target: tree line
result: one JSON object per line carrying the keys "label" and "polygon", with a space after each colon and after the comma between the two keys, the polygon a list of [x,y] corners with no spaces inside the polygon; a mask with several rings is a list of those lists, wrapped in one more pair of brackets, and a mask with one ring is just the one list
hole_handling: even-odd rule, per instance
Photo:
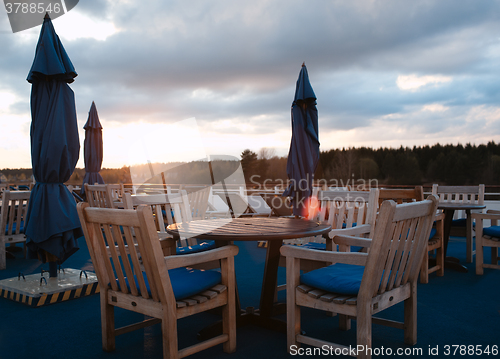
{"label": "tree line", "polygon": [[[441,145],[392,148],[380,148],[376,149],[367,147],[334,149],[320,152],[319,166],[315,174],[315,179],[344,184],[362,180],[376,180],[379,184],[398,185],[417,185],[435,183],[450,185],[472,185],[482,183],[489,185],[500,185],[500,145],[492,141],[486,144],[476,145]],[[288,158],[276,156],[274,149],[263,148],[256,152],[246,148],[241,154],[241,164],[247,184],[269,181],[287,181],[286,167]],[[174,169],[165,170],[164,164],[146,164],[140,170],[153,175],[145,175],[155,182],[161,183],[164,179],[159,175],[163,170],[166,183],[182,181],[192,183],[211,183],[211,179],[207,176],[207,163],[194,162],[183,166],[175,163]],[[103,168],[100,172],[106,183],[132,183],[132,174],[138,170],[125,166],[121,168]],[[15,182],[31,181],[32,169],[1,169],[0,174],[0,181]],[[214,173],[224,174],[234,171],[236,165],[230,161],[220,161],[214,164]],[[80,185],[86,172],[83,168],[76,168],[68,183]],[[215,178],[216,182],[221,179]]]}
{"label": "tree line", "polygon": [[[419,185],[431,183],[439,183],[445,185],[470,185],[482,183],[492,185],[500,185],[500,145],[492,141],[484,145],[441,145],[392,148],[380,148],[376,149],[367,147],[334,149],[320,152],[320,162],[314,178],[328,182],[349,183],[354,180],[377,180],[379,184],[398,185]],[[250,150],[244,150],[241,155],[241,161],[247,182],[253,175],[255,179],[270,179],[282,180],[286,179],[286,157],[266,156],[266,152],[258,154]]]}

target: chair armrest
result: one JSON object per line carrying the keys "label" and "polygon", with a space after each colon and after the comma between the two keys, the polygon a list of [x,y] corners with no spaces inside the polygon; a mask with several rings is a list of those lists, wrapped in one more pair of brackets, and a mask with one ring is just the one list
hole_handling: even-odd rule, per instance
{"label": "chair armrest", "polygon": [[487,213],[472,213],[471,215],[472,219],[479,220],[489,219],[494,220],[499,220],[500,218],[500,211],[490,210],[488,210]]}
{"label": "chair armrest", "polygon": [[333,242],[340,245],[356,246],[367,247],[367,248],[371,246],[372,240],[367,238],[351,236],[341,235],[337,235],[333,237]]}
{"label": "chair armrest", "polygon": [[355,227],[338,229],[332,229],[328,234],[328,235],[331,240],[335,236],[339,235],[354,236],[359,236],[362,234],[367,234],[371,232],[372,226],[369,224],[364,224]]}
{"label": "chair armrest", "polygon": [[443,211],[438,211],[440,212],[437,212],[434,218],[435,222],[436,221],[444,220],[445,216],[445,215]]}
{"label": "chair armrest", "polygon": [[297,246],[281,246],[280,252],[283,256],[316,261],[351,264],[364,266],[368,255],[367,253],[355,252],[337,252],[317,250],[311,249],[301,248]]}
{"label": "chair armrest", "polygon": [[171,269],[180,267],[191,266],[197,264],[203,263],[226,258],[233,257],[238,254],[239,248],[235,245],[227,245],[215,249],[209,250],[202,252],[190,254],[168,256],[164,258],[168,269]]}

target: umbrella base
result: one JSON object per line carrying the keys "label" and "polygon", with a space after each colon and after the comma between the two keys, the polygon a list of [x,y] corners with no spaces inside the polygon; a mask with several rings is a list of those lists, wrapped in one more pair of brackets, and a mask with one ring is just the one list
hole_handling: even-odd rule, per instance
{"label": "umbrella base", "polygon": [[32,307],[37,307],[57,303],[90,295],[99,293],[99,287],[95,273],[82,271],[77,269],[65,268],[64,272],[60,272],[57,277],[49,277],[48,273],[27,275],[23,277],[21,273],[18,277],[0,280],[0,297],[16,301]]}

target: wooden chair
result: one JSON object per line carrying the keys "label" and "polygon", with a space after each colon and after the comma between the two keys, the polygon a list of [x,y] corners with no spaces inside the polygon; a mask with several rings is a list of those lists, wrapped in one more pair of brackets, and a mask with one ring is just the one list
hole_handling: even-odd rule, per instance
{"label": "wooden chair", "polygon": [[[185,190],[181,190],[180,192],[171,194],[137,195],[125,194],[124,207],[128,209],[135,209],[142,205],[150,206],[154,214],[155,226],[162,244],[164,255],[178,254],[179,255],[200,252],[215,248],[215,243],[212,241],[203,241],[199,243],[197,239],[183,237],[176,243],[171,235],[167,233],[166,228],[170,224],[193,221],[189,203],[188,196]],[[211,268],[219,267],[214,265]]]}
{"label": "wooden chair", "polygon": [[[444,243],[443,239],[444,231],[444,214],[441,213],[436,216],[435,227],[431,232],[426,253],[425,251],[420,274],[420,282],[426,284],[430,273],[436,272],[437,276],[444,276]],[[386,200],[392,200],[399,204],[424,200],[423,186],[416,186],[415,188],[401,189],[380,189],[379,204]],[[435,264],[431,267],[429,267],[429,252],[436,251],[436,259]]]}
{"label": "wooden chair", "polygon": [[[200,254],[163,257],[157,235],[153,215],[150,208],[146,206],[140,207],[136,210],[93,208],[87,203],[79,203],[77,207],[84,234],[100,285],[102,340],[104,351],[111,351],[115,350],[115,336],[161,322],[164,359],[181,358],[222,343],[224,352],[233,353],[236,348],[236,325],[234,257],[239,249],[233,245],[223,247]],[[223,333],[212,339],[178,350],[177,319],[212,309],[222,307],[223,323]],[[122,328],[115,328],[114,319],[114,307],[141,313],[153,318]],[[221,260],[221,272],[193,270],[184,267],[212,260]],[[135,232],[134,241],[132,233]]]}
{"label": "wooden chair", "polygon": [[116,208],[114,201],[109,190],[108,185],[104,184],[92,185],[84,184],[85,188],[85,192],[86,200],[91,207],[106,208]]}
{"label": "wooden chair", "polygon": [[[483,183],[477,186],[440,186],[437,184],[433,184],[432,190],[432,194],[437,195],[440,201],[440,202],[461,203],[467,203],[484,205],[484,199],[485,187]],[[473,222],[471,216],[466,216],[465,211],[455,211],[452,228],[459,228],[460,231],[454,235],[466,236],[466,259],[468,263],[472,263],[475,252],[473,249]]]}
{"label": "wooden chair", "polygon": [[[338,248],[333,242],[333,238],[337,235],[343,235],[362,236],[370,238],[374,227],[378,204],[379,189],[372,189],[369,191],[358,191],[336,190],[318,191],[317,196],[319,205],[318,212],[308,219],[332,225],[332,229],[328,234],[328,241],[323,236],[303,238],[305,239],[287,241],[284,243],[288,244],[301,246],[302,248],[332,251],[350,251],[350,247],[342,244]],[[306,272],[326,266],[328,263],[304,259],[301,263],[301,270]],[[286,259],[281,255],[279,264],[282,268],[286,266]],[[286,285],[279,285],[278,290],[286,289]]]}
{"label": "wooden chair", "polygon": [[[370,247],[368,253],[356,252],[347,253],[306,249],[295,246],[283,246],[280,253],[286,257],[286,275],[289,288],[287,292],[287,346],[289,351],[297,347],[302,343],[319,347],[326,345],[336,348],[349,348],[344,346],[312,338],[301,334],[300,306],[304,306],[338,313],[341,329],[349,330],[351,317],[357,319],[357,346],[364,348],[372,348],[372,323],[384,324],[404,330],[405,344],[415,345],[417,338],[417,282],[421,264],[439,201],[432,195],[428,200],[398,205],[393,201],[387,201],[382,204],[372,239],[348,236],[336,236],[332,239],[338,244]],[[404,323],[372,317],[377,313],[402,301],[404,302]],[[331,262],[335,264],[300,275],[300,261],[303,259]],[[357,351],[357,358],[371,358],[370,351]]]}
{"label": "wooden chair", "polygon": [[26,256],[26,237],[24,233],[24,227],[31,191],[13,191],[5,190],[2,194],[1,198],[0,225],[0,270],[6,268],[6,244],[13,245],[17,243],[23,243],[24,256]]}
{"label": "wooden chair", "polygon": [[[476,275],[483,275],[484,271],[484,268],[500,269],[499,262],[500,258],[498,254],[498,247],[500,247],[500,228],[499,224],[500,216],[500,211],[496,210],[489,210],[485,213],[473,213],[472,217],[476,224]],[[484,247],[491,247],[491,264],[484,263]],[[483,221],[486,220],[491,220],[491,226],[485,228]]]}

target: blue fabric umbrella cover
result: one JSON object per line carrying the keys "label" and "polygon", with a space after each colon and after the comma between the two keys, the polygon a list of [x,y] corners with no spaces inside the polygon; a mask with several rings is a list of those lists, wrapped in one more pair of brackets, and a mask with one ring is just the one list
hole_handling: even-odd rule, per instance
{"label": "blue fabric umbrella cover", "polygon": [[94,183],[104,184],[104,181],[100,173],[103,157],[102,125],[99,120],[98,113],[94,102],[93,101],[89,113],[88,119],[84,127],[85,131],[84,150],[85,171],[86,171],[80,193],[83,195],[85,191],[84,184],[96,184]]}
{"label": "blue fabric umbrella cover", "polygon": [[25,231],[27,238],[28,256],[45,261],[61,263],[79,249],[77,239],[83,235],[76,208],[76,203],[72,195],[64,184],[70,177],[74,170],[79,157],[80,150],[74,93],[68,85],[77,75],[73,66],[56,33],[49,17],[46,14],[36,49],[34,61],[27,79],[32,84],[31,101],[32,122],[31,127],[31,152],[33,173],[36,183],[32,190],[26,218]]}
{"label": "blue fabric umbrella cover", "polygon": [[293,212],[294,216],[307,217],[309,200],[312,193],[313,177],[319,161],[319,152],[318,115],[316,105],[316,96],[310,83],[306,66],[303,64],[297,81],[295,95],[291,110],[292,130],[292,135],[290,148],[287,161],[287,174],[290,181],[288,187],[282,195],[291,197],[291,203],[293,207]]}

